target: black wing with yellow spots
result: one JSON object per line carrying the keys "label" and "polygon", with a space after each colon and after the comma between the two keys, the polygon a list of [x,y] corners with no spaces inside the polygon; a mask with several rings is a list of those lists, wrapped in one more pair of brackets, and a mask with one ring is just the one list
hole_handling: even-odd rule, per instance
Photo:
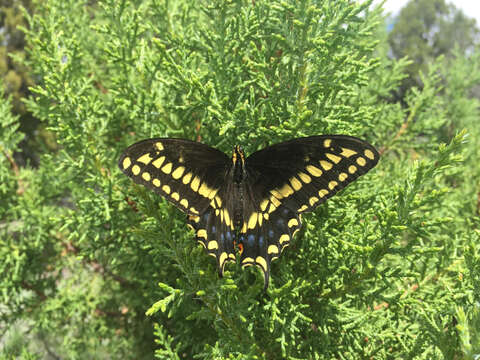
{"label": "black wing with yellow spots", "polygon": [[300,138],[274,145],[254,153],[246,159],[240,148],[236,146],[231,160],[222,152],[202,144],[182,139],[149,139],[130,146],[120,158],[119,168],[136,182],[144,185],[165,197],[188,215],[188,225],[195,230],[197,239],[215,259],[221,276],[227,262],[235,262],[235,253],[240,253],[240,260],[243,266],[257,265],[264,273],[264,285],[268,286],[271,261],[279,257],[301,226],[301,214],[311,211],[327,199],[375,166],[379,159],[379,154],[371,145],[355,137],[340,135],[327,135]]}
{"label": "black wing with yellow spots", "polygon": [[300,138],[273,145],[252,154],[246,159],[247,179],[246,184],[252,200],[249,204],[249,210],[245,213],[244,222],[239,235],[239,242],[244,243],[241,261],[244,266],[256,265],[263,271],[266,285],[269,278],[270,262],[279,257],[284,248],[288,246],[293,236],[301,228],[301,213],[312,211],[319,205],[375,166],[380,158],[375,148],[364,141],[354,137],[341,135],[326,135]]}
{"label": "black wing with yellow spots", "polygon": [[132,145],[125,150],[118,163],[121,170],[135,182],[143,185],[161,195],[180,209],[190,215],[199,215],[206,210],[226,180],[226,175],[231,163],[229,158],[222,152],[206,145],[196,142],[180,139],[161,138],[145,140]]}
{"label": "black wing with yellow spots", "polygon": [[119,159],[118,165],[123,172],[137,183],[143,185],[161,195],[188,215],[188,225],[195,231],[197,240],[207,251],[211,255],[216,257],[220,275],[223,274],[225,263],[229,261],[235,261],[234,242],[235,237],[231,205],[233,201],[226,201],[225,189],[228,189],[229,175],[232,164],[231,160],[222,152],[206,145],[200,143],[182,139],[162,138],[143,140],[128,147]]}

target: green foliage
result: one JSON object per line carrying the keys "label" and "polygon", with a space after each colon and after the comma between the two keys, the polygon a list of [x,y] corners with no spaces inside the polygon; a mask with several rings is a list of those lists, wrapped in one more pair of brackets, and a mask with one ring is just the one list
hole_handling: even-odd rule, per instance
{"label": "green foliage", "polygon": [[[376,31],[381,24],[380,11],[367,2],[293,1],[105,1],[98,3],[51,0],[38,4],[26,30],[28,65],[38,82],[26,104],[54,135],[59,147],[41,155],[38,167],[16,167],[14,154],[21,139],[7,101],[0,103],[0,257],[1,321],[4,358],[24,357],[178,359],[356,359],[360,358],[471,359],[480,354],[480,266],[478,206],[479,183],[479,102],[468,97],[471,89],[480,82],[480,54],[474,53],[468,58],[457,53],[450,61],[441,58],[422,75],[423,89],[411,88],[401,105],[390,97],[401,85],[409,62],[386,59],[384,37]],[[342,133],[359,136],[375,144],[382,155],[378,167],[304,218],[304,228],[279,260],[273,263],[269,290],[263,293],[263,279],[258,270],[228,264],[224,278],[218,278],[215,262],[194,241],[180,212],[154,194],[130,182],[115,166],[124,147],[144,138],[159,136],[194,138],[229,152],[233,144],[242,143],[247,153],[286,138],[324,133]]]}

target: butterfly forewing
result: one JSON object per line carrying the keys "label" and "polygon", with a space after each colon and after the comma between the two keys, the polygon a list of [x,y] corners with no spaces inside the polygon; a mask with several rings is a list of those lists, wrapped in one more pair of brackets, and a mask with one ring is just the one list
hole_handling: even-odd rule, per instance
{"label": "butterfly forewing", "polygon": [[218,192],[225,182],[227,172],[231,163],[229,158],[222,152],[213,148],[200,143],[179,139],[158,138],[141,141],[127,148],[119,160],[119,168],[136,182],[143,185],[161,195],[174,204],[181,210],[192,215],[198,215],[204,212],[212,201],[215,201]]}
{"label": "butterfly forewing", "polygon": [[328,136],[315,136],[296,139],[271,146],[254,153],[246,159],[248,173],[252,183],[252,187],[257,194],[261,194],[259,208],[266,207],[269,212],[282,204],[299,213],[311,211],[330,197],[376,165],[379,158],[378,152],[369,144],[357,138],[343,135],[332,135]]}

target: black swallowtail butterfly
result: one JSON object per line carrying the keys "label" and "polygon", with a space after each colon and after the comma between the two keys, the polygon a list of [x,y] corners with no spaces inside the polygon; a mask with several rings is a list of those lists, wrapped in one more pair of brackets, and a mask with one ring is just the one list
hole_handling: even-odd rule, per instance
{"label": "black swallowtail butterfly", "polygon": [[216,258],[220,277],[227,262],[235,262],[237,252],[243,266],[257,265],[263,272],[265,289],[268,285],[271,260],[279,257],[301,226],[301,214],[312,210],[376,165],[380,156],[373,146],[358,138],[342,135],[323,135],[295,139],[270,146],[254,153],[246,158],[240,146],[234,146],[232,159],[221,151],[200,143],[182,139],[160,138],[143,140],[127,148],[119,160],[119,168],[136,182],[143,185],[164,197],[188,215],[188,225],[195,231],[197,240],[203,245],[208,253]]}

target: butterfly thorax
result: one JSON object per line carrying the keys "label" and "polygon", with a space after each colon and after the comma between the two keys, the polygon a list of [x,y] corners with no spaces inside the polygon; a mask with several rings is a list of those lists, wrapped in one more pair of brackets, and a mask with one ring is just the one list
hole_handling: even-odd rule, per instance
{"label": "butterfly thorax", "polygon": [[244,184],[246,176],[245,165],[245,158],[243,150],[240,146],[236,145],[233,150],[232,159],[233,166],[232,167],[232,172],[231,172],[233,180],[234,216],[233,221],[235,227],[239,227],[243,222],[243,215],[244,191]]}
{"label": "butterfly thorax", "polygon": [[243,150],[240,146],[236,145],[233,150],[232,158],[233,168],[233,180],[235,183],[240,184],[244,181],[245,177],[245,159]]}

